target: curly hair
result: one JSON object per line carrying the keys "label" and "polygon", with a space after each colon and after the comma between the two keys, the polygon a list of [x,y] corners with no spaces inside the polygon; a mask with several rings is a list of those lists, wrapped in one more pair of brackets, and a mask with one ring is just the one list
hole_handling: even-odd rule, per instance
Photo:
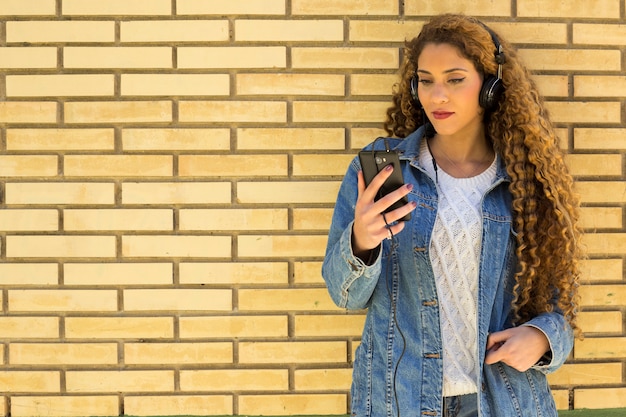
{"label": "curly hair", "polygon": [[[582,256],[581,243],[582,232],[579,223],[579,200],[573,189],[573,180],[566,167],[556,134],[536,85],[513,47],[492,30],[502,46],[506,57],[502,73],[504,92],[495,109],[485,113],[484,119],[486,136],[505,163],[507,171],[511,179],[510,188],[517,244],[516,252],[518,260],[513,308],[515,323],[521,324],[544,312],[559,308],[578,337],[583,337],[576,320],[579,309],[578,283]],[[401,81],[394,86],[393,105],[388,110],[384,127],[389,135],[403,138],[428,122],[410,92],[410,81],[416,72],[418,59],[425,45],[446,43],[457,47],[461,55],[473,63],[480,74],[496,74],[498,65],[495,60],[495,45],[490,33],[482,23],[468,16],[445,14],[433,18],[427,22],[417,37],[405,43],[403,62],[400,69]]]}

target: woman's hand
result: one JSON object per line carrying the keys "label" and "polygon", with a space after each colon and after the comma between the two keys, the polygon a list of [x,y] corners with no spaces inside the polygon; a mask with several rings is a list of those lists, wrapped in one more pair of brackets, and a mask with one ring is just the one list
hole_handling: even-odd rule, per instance
{"label": "woman's hand", "polygon": [[355,219],[353,227],[352,248],[355,255],[363,260],[367,259],[370,251],[375,248],[386,238],[390,237],[390,232],[395,235],[402,231],[405,225],[402,221],[396,222],[415,209],[416,204],[411,202],[382,216],[383,211],[408,194],[412,188],[412,184],[406,184],[378,200],[374,201],[379,189],[390,175],[393,169],[393,165],[389,165],[375,176],[370,185],[366,187],[362,171],[358,172],[358,196],[355,209]]}
{"label": "woman's hand", "polygon": [[521,326],[490,334],[487,339],[487,352],[484,363],[490,365],[498,362],[502,362],[521,372],[525,372],[538,362],[550,348],[549,341],[543,332],[536,328],[529,326]]}

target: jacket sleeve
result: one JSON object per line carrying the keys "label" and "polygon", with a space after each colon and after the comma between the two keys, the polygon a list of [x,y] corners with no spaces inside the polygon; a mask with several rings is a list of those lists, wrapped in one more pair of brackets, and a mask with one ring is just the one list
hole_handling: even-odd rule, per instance
{"label": "jacket sleeve", "polygon": [[573,347],[574,339],[573,330],[563,315],[558,311],[540,314],[523,325],[536,328],[543,332],[549,341],[550,351],[532,368],[547,374],[554,372],[565,363]]}
{"label": "jacket sleeve", "polygon": [[338,307],[350,309],[361,309],[366,307],[376,287],[381,268],[380,249],[377,253],[377,257],[371,265],[367,265],[353,253],[351,245],[355,206],[358,194],[357,176],[360,166],[356,157],[350,165],[341,185],[336,203],[330,228],[325,256],[322,267],[322,275],[326,283],[330,296]]}

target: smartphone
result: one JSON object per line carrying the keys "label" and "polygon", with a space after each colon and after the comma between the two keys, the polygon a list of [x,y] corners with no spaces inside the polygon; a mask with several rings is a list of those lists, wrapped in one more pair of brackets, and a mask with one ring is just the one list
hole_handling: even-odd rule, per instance
{"label": "smartphone", "polygon": [[[379,199],[403,186],[404,184],[398,153],[395,151],[380,150],[382,151],[360,151],[358,154],[362,169],[366,186],[368,186],[376,175],[388,165],[393,165],[394,168],[390,177],[388,177],[379,190],[375,200]],[[408,203],[408,198],[404,196],[385,210],[385,213],[396,209]],[[401,221],[409,221],[412,215],[409,213],[399,220]]]}

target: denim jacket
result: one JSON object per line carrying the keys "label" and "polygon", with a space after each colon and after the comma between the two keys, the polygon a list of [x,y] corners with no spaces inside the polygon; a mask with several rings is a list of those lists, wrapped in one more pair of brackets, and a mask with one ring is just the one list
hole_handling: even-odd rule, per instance
{"label": "denim jacket", "polygon": [[[333,216],[322,272],[331,297],[338,306],[347,309],[368,309],[360,345],[356,350],[351,391],[351,415],[361,417],[417,417],[442,415],[442,346],[438,298],[429,255],[430,241],[438,206],[436,184],[419,163],[419,151],[423,133],[421,128],[404,139],[388,139],[391,147],[400,152],[401,167],[405,182],[415,185],[408,198],[418,204],[405,228],[391,241],[385,240],[375,260],[368,266],[351,251],[351,233],[357,194],[357,174],[361,167],[357,157],[353,160],[341,185]],[[508,189],[510,180],[501,161],[494,182],[483,198],[482,211],[483,227],[478,289],[477,320],[478,365],[482,371],[477,373],[479,416],[484,417],[557,417],[557,411],[546,377],[565,362],[573,345],[573,334],[570,326],[559,312],[541,314],[525,324],[541,330],[549,339],[550,351],[532,369],[522,373],[502,363],[485,365],[487,334],[513,327],[511,303],[514,297],[515,274],[517,266],[515,233],[512,227],[511,195]],[[376,149],[384,149],[383,141],[376,141]]]}

